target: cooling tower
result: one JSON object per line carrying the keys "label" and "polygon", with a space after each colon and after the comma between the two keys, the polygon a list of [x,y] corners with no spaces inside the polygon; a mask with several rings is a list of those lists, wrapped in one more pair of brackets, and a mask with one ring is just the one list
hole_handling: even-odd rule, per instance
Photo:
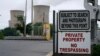
{"label": "cooling tower", "polygon": [[19,23],[17,19],[17,16],[24,16],[24,11],[20,10],[12,10],[10,11],[11,19],[9,22],[9,27],[14,28],[15,28],[16,24]]}
{"label": "cooling tower", "polygon": [[50,6],[44,5],[34,5],[34,23],[49,23],[49,12]]}

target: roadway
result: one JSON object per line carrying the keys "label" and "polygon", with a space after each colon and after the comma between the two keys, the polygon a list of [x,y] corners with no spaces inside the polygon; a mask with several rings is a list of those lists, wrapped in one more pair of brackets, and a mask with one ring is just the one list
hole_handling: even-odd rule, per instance
{"label": "roadway", "polygon": [[0,40],[0,56],[46,56],[51,50],[52,52],[52,48],[53,44],[52,41],[44,41],[40,40],[42,41],[36,40]]}

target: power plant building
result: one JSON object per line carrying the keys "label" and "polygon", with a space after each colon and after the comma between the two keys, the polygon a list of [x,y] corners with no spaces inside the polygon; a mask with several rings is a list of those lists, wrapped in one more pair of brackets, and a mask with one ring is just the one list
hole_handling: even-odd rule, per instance
{"label": "power plant building", "polygon": [[34,5],[34,21],[32,22],[37,23],[49,23],[49,12],[50,6],[46,5]]}
{"label": "power plant building", "polygon": [[10,13],[11,16],[11,20],[9,22],[9,27],[14,28],[15,28],[16,24],[21,22],[18,22],[18,18],[16,17],[20,16],[24,16],[24,11],[20,10],[11,10]]}

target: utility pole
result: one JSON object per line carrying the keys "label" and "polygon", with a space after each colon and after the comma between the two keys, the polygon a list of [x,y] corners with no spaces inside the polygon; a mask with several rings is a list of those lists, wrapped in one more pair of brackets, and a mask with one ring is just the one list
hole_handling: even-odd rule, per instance
{"label": "utility pole", "polygon": [[27,12],[27,0],[26,0],[25,7],[25,13],[24,24],[24,37],[26,37],[26,24]]}
{"label": "utility pole", "polygon": [[43,25],[45,23],[44,19],[45,13],[43,13]]}
{"label": "utility pole", "polygon": [[44,12],[43,14],[43,20],[42,24],[43,28],[43,37],[44,37],[46,33],[45,34],[44,23]]}
{"label": "utility pole", "polygon": [[[84,5],[86,9],[90,11],[90,19],[91,19],[91,39],[92,39],[92,41],[94,41],[96,43],[97,40],[99,40],[97,39],[97,21],[100,20],[100,6],[98,5],[98,0],[84,0]],[[97,40],[96,40],[97,39]]]}
{"label": "utility pole", "polygon": [[33,24],[34,26],[33,21],[33,0],[31,0],[31,17],[32,29],[32,37],[34,34],[34,29],[32,28],[34,28]]}

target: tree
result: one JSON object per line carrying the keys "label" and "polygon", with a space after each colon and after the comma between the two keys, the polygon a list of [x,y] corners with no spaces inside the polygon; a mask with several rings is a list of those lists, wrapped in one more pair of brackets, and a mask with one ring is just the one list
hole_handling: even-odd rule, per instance
{"label": "tree", "polygon": [[42,23],[35,23],[34,26],[42,26]]}
{"label": "tree", "polygon": [[20,16],[17,16],[18,23],[16,25],[16,29],[19,30],[23,35],[24,33],[24,29],[25,25],[24,18],[22,15],[18,15]]}
{"label": "tree", "polygon": [[[43,31],[42,23],[36,23],[33,25],[34,35],[42,35]],[[32,29],[32,23],[28,23],[30,24],[27,24],[26,29],[26,33],[30,35],[31,35]]]}
{"label": "tree", "polygon": [[19,36],[19,35],[18,31],[14,28],[7,27],[7,29],[6,27],[3,31],[2,29],[2,33],[5,35],[3,36]]}
{"label": "tree", "polygon": [[32,23],[30,23],[26,25],[26,33],[29,35],[31,35],[32,27]]}
{"label": "tree", "polygon": [[4,39],[4,33],[3,35],[2,30],[0,30],[0,39]]}
{"label": "tree", "polygon": [[[33,25],[34,35],[42,35],[43,33],[43,27],[42,23],[36,23]],[[32,29],[32,23],[28,23],[30,24],[27,24],[26,29],[26,33],[29,35],[31,35]],[[54,32],[53,28],[53,24],[50,24],[50,33],[52,38],[53,36],[53,30]]]}
{"label": "tree", "polygon": [[35,23],[33,27],[34,33],[34,35],[42,35],[43,33],[43,24],[41,23]]}

